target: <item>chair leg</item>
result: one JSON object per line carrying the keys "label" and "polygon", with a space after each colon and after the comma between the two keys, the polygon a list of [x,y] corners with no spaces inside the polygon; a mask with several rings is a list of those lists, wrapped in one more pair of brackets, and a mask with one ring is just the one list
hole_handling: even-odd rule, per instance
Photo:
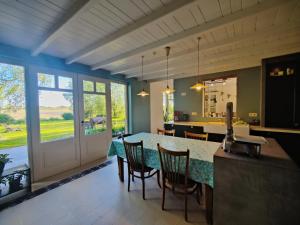
{"label": "chair leg", "polygon": [[200,205],[200,200],[201,196],[200,192],[201,194],[201,188],[202,188],[201,184],[197,186],[197,191],[196,196],[198,204]]}
{"label": "chair leg", "polygon": [[145,182],[144,173],[141,173],[142,185],[143,199],[144,201],[145,199]]}
{"label": "chair leg", "polygon": [[199,183],[199,188],[201,196],[203,195],[202,188],[202,183]]}
{"label": "chair leg", "polygon": [[131,180],[130,175],[130,169],[128,167],[128,192],[130,192],[130,178]]}
{"label": "chair leg", "polygon": [[163,185],[162,199],[162,210],[165,210],[165,206],[164,208],[165,202],[165,186]]}
{"label": "chair leg", "polygon": [[187,196],[188,198],[186,191],[185,194],[185,221],[188,222],[187,208],[188,200]]}
{"label": "chair leg", "polygon": [[157,174],[157,179],[158,185],[161,189],[160,178],[160,171],[158,169]]}

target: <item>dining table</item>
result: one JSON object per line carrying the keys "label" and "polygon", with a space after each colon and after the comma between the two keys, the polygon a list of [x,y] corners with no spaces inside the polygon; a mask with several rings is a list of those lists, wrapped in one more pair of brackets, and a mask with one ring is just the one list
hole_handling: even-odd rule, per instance
{"label": "dining table", "polygon": [[[157,146],[158,142],[163,148],[174,151],[185,151],[188,149],[190,153],[189,178],[205,186],[205,193],[206,219],[209,224],[212,224],[213,212],[213,189],[214,183],[213,160],[215,152],[217,151],[221,144],[222,143],[192,139],[170,136],[168,136],[142,132],[123,138],[128,142],[136,142],[143,141],[144,154],[144,158],[146,166],[159,170],[160,170],[160,161]],[[119,177],[120,181],[124,182],[124,159],[126,159],[126,155],[122,139],[113,139],[108,152],[108,157],[117,156]]]}

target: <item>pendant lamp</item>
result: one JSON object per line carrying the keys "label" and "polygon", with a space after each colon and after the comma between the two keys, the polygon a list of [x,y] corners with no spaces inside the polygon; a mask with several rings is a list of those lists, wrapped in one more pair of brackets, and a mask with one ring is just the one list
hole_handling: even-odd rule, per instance
{"label": "pendant lamp", "polygon": [[200,44],[199,46],[200,40],[202,38],[198,37],[197,39],[198,41],[198,71],[197,76],[198,74],[198,79],[197,83],[191,86],[190,89],[197,90],[195,91],[200,91],[202,89],[207,87],[200,81]]}
{"label": "pendant lamp", "polygon": [[149,95],[149,93],[145,91],[144,87],[143,74],[143,64],[144,56],[140,57],[142,58],[141,63],[142,61],[141,65],[142,79],[142,87],[143,85],[142,91],[137,94],[139,96],[144,97]]}
{"label": "pendant lamp", "polygon": [[170,52],[170,47],[165,47],[167,60],[167,68],[166,72],[167,80],[167,86],[165,90],[164,89],[163,93],[167,94],[167,95],[175,92],[175,90],[169,87],[168,82],[169,79],[168,74],[168,59]]}

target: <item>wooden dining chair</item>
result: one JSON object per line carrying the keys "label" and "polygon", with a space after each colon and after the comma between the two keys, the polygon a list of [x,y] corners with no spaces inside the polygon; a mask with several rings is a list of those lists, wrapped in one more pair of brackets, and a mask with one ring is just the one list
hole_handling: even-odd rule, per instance
{"label": "wooden dining chair", "polygon": [[118,136],[118,139],[122,139],[129,136],[132,136],[134,134],[128,133],[126,134],[122,134]]}
{"label": "wooden dining chair", "polygon": [[158,143],[157,145],[159,153],[162,175],[162,182],[163,180],[162,187],[163,191],[162,196],[162,210],[165,210],[165,190],[168,189],[173,191],[173,193],[177,193],[184,194],[185,198],[185,220],[188,221],[187,208],[188,200],[187,196],[194,193],[197,189],[197,198],[198,204],[200,197],[199,192],[199,188],[198,183],[193,181],[188,178],[189,174],[189,164],[190,160],[189,155],[189,150],[185,151],[171,151],[161,147]]}
{"label": "wooden dining chair", "polygon": [[208,139],[208,133],[201,134],[189,132],[187,131],[185,131],[184,134],[185,134],[185,138],[189,138],[194,139],[204,140],[207,141]]}
{"label": "wooden dining chair", "polygon": [[165,135],[170,136],[175,136],[175,130],[173,129],[174,130],[169,130],[157,129],[157,134]]}
{"label": "wooden dining chair", "polygon": [[[130,190],[130,179],[132,175],[132,180],[134,177],[139,178],[142,180],[142,186],[143,198],[145,201],[145,179],[149,178],[157,174],[157,180],[159,187],[160,185],[160,171],[149,167],[145,165],[144,152],[143,145],[143,141],[132,143],[126,142],[123,137],[123,142],[125,150],[127,160],[128,164],[128,193]],[[135,174],[135,172],[139,173],[141,175],[140,176]],[[145,174],[148,173],[147,175]]]}

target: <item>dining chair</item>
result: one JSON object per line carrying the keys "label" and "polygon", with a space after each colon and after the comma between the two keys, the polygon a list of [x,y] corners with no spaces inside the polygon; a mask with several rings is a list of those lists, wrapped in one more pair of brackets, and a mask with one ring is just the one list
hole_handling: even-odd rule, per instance
{"label": "dining chair", "polygon": [[171,151],[164,148],[157,144],[159,155],[161,167],[162,175],[162,210],[165,210],[165,190],[168,189],[175,193],[184,194],[185,198],[185,220],[188,221],[187,208],[188,204],[188,200],[187,196],[194,193],[197,189],[197,200],[199,204],[200,202],[199,188],[198,183],[193,181],[188,178],[189,174],[189,164],[190,160],[189,155],[189,150],[185,151]]}
{"label": "dining chair", "polygon": [[121,139],[132,135],[134,134],[128,133],[126,134],[122,134],[118,136],[118,139]]}
{"label": "dining chair", "polygon": [[160,134],[170,136],[175,136],[175,130],[173,129],[174,130],[169,130],[157,129],[157,134]]}
{"label": "dining chair", "polygon": [[208,139],[208,133],[201,134],[189,132],[188,131],[184,131],[185,137],[186,138],[196,139],[203,140],[207,141]]}
{"label": "dining chair", "polygon": [[[160,185],[160,171],[149,167],[145,165],[143,141],[131,143],[132,142],[126,142],[123,137],[123,142],[125,150],[126,157],[128,164],[127,169],[128,167],[128,193],[130,190],[130,179],[132,175],[132,180],[134,181],[133,177],[140,178],[142,181],[142,186],[143,198],[145,201],[145,179],[149,178],[157,174],[157,180],[159,187]],[[135,174],[135,172],[140,173],[140,176]],[[145,174],[148,173],[147,175]]]}

